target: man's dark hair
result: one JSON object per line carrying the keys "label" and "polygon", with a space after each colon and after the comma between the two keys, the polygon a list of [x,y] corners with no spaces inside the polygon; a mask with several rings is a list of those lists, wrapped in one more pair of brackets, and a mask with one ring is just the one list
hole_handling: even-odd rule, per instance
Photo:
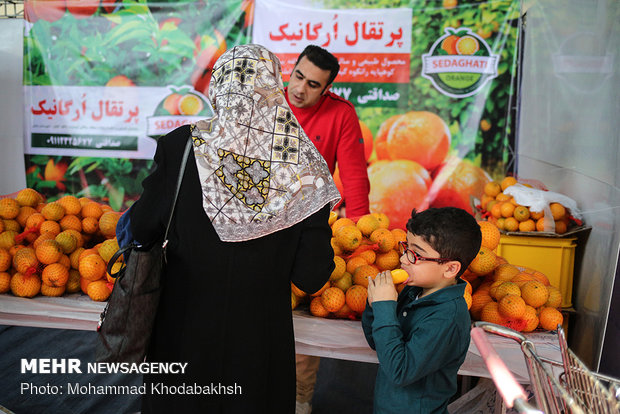
{"label": "man's dark hair", "polygon": [[330,85],[334,80],[339,72],[340,66],[336,57],[325,49],[315,45],[308,45],[299,56],[294,66],[305,56],[308,60],[321,69],[330,71],[330,76],[326,86]]}
{"label": "man's dark hair", "polygon": [[479,251],[481,244],[481,234],[480,227],[474,217],[462,209],[451,207],[431,208],[418,213],[414,208],[406,226],[408,231],[413,234],[420,237],[439,253],[440,257],[458,261],[462,264],[458,276],[462,275]]}

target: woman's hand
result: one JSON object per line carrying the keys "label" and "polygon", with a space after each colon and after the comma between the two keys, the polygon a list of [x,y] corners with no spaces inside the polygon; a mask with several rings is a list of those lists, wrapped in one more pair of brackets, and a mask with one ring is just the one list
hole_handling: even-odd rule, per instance
{"label": "woman's hand", "polygon": [[390,271],[383,271],[374,277],[376,278],[368,277],[368,301],[371,306],[373,302],[378,301],[392,300],[396,301],[398,297],[398,293],[394,285]]}

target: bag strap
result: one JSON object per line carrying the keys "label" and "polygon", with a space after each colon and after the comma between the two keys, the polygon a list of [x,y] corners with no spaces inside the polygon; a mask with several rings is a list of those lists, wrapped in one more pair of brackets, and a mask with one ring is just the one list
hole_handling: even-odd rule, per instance
{"label": "bag strap", "polygon": [[170,228],[174,213],[183,178],[186,165],[189,153],[192,146],[192,142],[191,135],[186,145],[181,163],[179,175],[177,180],[177,184],[175,194],[172,205],[166,228],[164,236],[164,240],[162,246],[164,253],[164,259],[166,247],[168,243],[168,233]]}

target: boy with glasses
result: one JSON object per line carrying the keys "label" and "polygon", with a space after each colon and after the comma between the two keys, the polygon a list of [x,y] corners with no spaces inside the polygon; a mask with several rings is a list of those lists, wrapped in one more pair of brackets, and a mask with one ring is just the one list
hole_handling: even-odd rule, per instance
{"label": "boy with glasses", "polygon": [[380,365],[376,380],[374,398],[374,413],[446,413],[449,400],[457,390],[457,373],[466,356],[470,339],[470,318],[465,300],[463,296],[466,284],[460,277],[477,254],[481,243],[480,227],[472,216],[462,209],[448,207],[428,209],[419,213],[414,209],[407,225],[407,243],[400,244],[401,266],[409,275],[403,290],[398,295],[389,271],[378,274],[375,279],[369,278],[367,305],[362,317],[362,324],[368,344],[376,350]]}

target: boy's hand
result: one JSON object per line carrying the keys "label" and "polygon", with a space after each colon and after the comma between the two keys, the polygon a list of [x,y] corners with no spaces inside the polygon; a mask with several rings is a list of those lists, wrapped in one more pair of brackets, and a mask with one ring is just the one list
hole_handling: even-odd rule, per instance
{"label": "boy's hand", "polygon": [[385,271],[377,274],[374,280],[370,277],[368,277],[368,301],[371,306],[373,302],[378,301],[392,300],[396,301],[398,297],[398,293],[393,283],[390,271]]}

